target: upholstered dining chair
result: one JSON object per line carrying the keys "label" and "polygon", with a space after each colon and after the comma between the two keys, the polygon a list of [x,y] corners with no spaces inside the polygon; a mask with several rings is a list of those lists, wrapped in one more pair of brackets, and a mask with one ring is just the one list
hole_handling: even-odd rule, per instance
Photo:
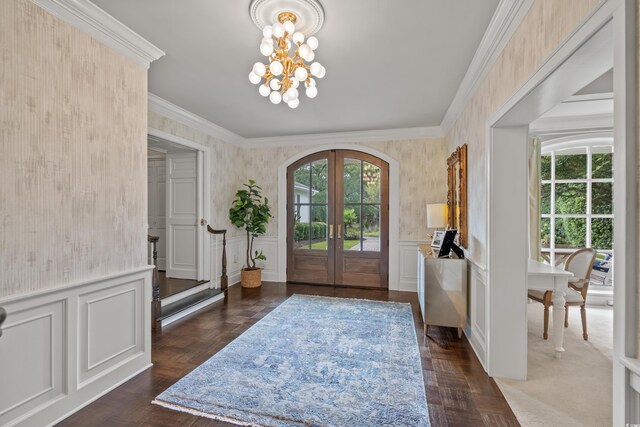
{"label": "upholstered dining chair", "polygon": [[[581,312],[583,335],[584,340],[588,340],[585,305],[590,278],[596,255],[596,250],[589,248],[584,248],[576,251],[567,257],[564,266],[564,271],[569,271],[574,274],[569,280],[569,286],[565,298],[566,302],[565,307],[565,322],[564,326],[568,328],[568,314],[570,306],[580,306]],[[553,305],[552,296],[552,291],[542,291],[530,290],[528,293],[529,298],[544,305],[544,325],[543,338],[548,340],[549,307]]]}

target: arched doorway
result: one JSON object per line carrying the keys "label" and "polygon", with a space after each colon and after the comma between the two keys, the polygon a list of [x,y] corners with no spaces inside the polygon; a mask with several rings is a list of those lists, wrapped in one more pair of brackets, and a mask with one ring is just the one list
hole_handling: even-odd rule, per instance
{"label": "arched doorway", "polygon": [[389,251],[389,164],[381,159],[370,154],[351,150],[327,150],[312,154],[296,161],[287,167],[287,281],[303,283],[388,289]]}

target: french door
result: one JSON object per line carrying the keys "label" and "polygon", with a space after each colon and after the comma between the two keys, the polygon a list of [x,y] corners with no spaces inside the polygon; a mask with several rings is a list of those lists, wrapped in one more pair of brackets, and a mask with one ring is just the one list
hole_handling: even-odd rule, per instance
{"label": "french door", "polygon": [[291,282],[388,289],[388,164],[379,158],[362,152],[345,150],[331,150],[312,154],[290,165],[287,170],[287,280]]}

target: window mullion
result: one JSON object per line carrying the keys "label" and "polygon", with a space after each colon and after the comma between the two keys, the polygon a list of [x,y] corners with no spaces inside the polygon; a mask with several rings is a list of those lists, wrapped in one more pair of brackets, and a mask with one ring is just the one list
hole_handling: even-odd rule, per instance
{"label": "window mullion", "polygon": [[590,219],[592,211],[592,146],[587,146],[587,184],[586,207],[586,242],[586,247],[591,247],[592,236],[591,229],[591,219]]}
{"label": "window mullion", "polygon": [[556,234],[555,229],[556,225],[555,216],[556,209],[555,204],[555,189],[556,191],[555,180],[556,177],[555,172],[555,165],[556,161],[555,156],[555,151],[552,151],[551,156],[551,178],[550,185],[551,183],[550,196],[550,252],[550,259],[551,265],[555,265],[555,238]]}

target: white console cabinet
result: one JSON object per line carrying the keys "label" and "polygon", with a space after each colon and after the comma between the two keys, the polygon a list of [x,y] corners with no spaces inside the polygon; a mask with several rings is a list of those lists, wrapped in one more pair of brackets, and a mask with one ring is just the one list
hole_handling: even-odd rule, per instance
{"label": "white console cabinet", "polygon": [[458,334],[461,338],[462,330],[466,324],[467,302],[467,261],[456,257],[453,253],[447,258],[438,258],[433,249],[428,245],[420,245],[418,249],[418,294],[422,317],[424,324],[424,333],[426,334],[429,326],[441,326],[458,328]]}

